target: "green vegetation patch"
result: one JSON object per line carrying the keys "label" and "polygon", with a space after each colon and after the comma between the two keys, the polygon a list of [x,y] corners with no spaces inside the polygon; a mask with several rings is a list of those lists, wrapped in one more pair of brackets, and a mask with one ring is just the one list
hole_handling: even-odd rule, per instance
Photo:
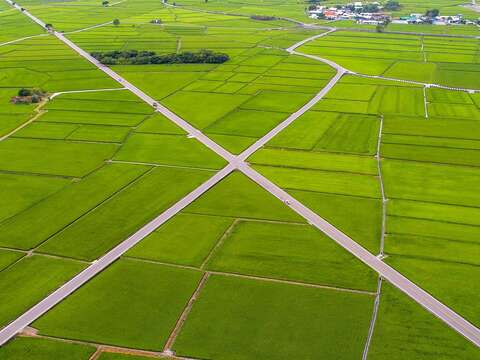
{"label": "green vegetation patch", "polygon": [[271,148],[263,148],[256,152],[249,158],[249,162],[254,164],[307,169],[324,170],[347,172],[370,175],[377,175],[378,171],[376,161],[373,157],[367,157],[355,155],[340,154],[323,152],[312,152]]}
{"label": "green vegetation patch", "polygon": [[228,114],[207,128],[206,133],[224,134],[244,136],[261,137],[283,120],[284,120],[288,117],[288,113],[251,110],[237,110]]}
{"label": "green vegetation patch", "polygon": [[376,274],[322,233],[312,227],[305,225],[240,221],[215,253],[207,268],[213,270],[276,278],[311,283],[356,289],[373,291],[376,287]]}
{"label": "green vegetation patch", "polygon": [[479,300],[479,296],[476,284],[480,276],[480,267],[475,265],[423,259],[396,256],[388,258],[387,262],[400,272],[446,305],[477,326],[480,324],[480,316],[476,305]]}
{"label": "green vegetation patch", "polygon": [[285,189],[294,190],[301,190],[358,196],[374,198],[380,197],[380,185],[376,177],[351,173],[316,170],[288,168],[275,167],[259,165],[255,165],[254,168],[281,187]]}
{"label": "green vegetation patch", "polygon": [[444,203],[471,206],[478,206],[480,200],[478,192],[475,191],[480,180],[480,169],[473,167],[467,167],[448,165],[443,165],[415,162],[392,160],[386,160],[382,161],[383,176],[388,198],[395,198],[411,200],[418,200],[430,202],[440,202]]}
{"label": "green vegetation patch", "polygon": [[[108,200],[65,228],[40,246],[39,251],[69,257],[92,260],[96,259],[117,244],[125,239],[149,221],[161,213],[210,177],[210,172],[166,167],[156,167]],[[139,208],[141,205],[141,211],[132,211]]]}
{"label": "green vegetation patch", "polygon": [[70,134],[67,138],[69,140],[90,141],[107,142],[112,142],[121,143],[125,139],[127,135],[130,131],[130,128],[126,127],[113,126],[93,125],[82,125],[77,129]]}
{"label": "green vegetation patch", "polygon": [[241,106],[244,109],[285,112],[291,113],[299,109],[299,108],[310,100],[311,96],[307,94],[302,94],[296,93],[294,94],[285,92],[263,91]]}
{"label": "green vegetation patch", "polygon": [[85,265],[74,261],[62,259],[57,259],[34,255],[22,259],[10,267],[0,272],[0,292],[2,295],[2,306],[0,310],[0,324],[5,325],[41,300],[50,293],[83,269]]}
{"label": "green vegetation patch", "polygon": [[61,175],[77,177],[81,177],[98,167],[107,159],[111,157],[117,148],[115,144],[85,143],[64,141],[37,139],[30,139],[10,138],[0,143],[0,169],[8,171],[27,172],[41,174]]}
{"label": "green vegetation patch", "polygon": [[27,175],[0,173],[0,198],[3,199],[0,209],[0,224],[8,218],[17,214],[60,190],[70,182],[69,180],[55,177],[44,177]]}
{"label": "green vegetation patch", "polygon": [[195,303],[189,316],[173,347],[178,355],[187,357],[224,359],[231,358],[242,359],[328,358],[357,359],[361,356],[368,331],[373,301],[372,296],[290,285],[213,275],[208,281],[199,298]]}
{"label": "green vegetation patch", "polygon": [[136,128],[135,132],[145,133],[166,134],[185,134],[185,131],[172,122],[167,118],[161,114],[157,112],[149,117]]}
{"label": "green vegetation patch", "polygon": [[[38,245],[66,226],[73,222],[91,209],[99,205],[105,200],[146,172],[150,168],[141,166],[118,164],[112,164],[103,167],[80,181],[71,184],[42,201],[37,202],[22,212],[0,223],[0,245],[25,249],[29,249]],[[52,179],[47,179],[53,183]]]}
{"label": "green vegetation patch", "polygon": [[307,191],[289,190],[288,192],[299,201],[323,218],[338,228],[372,253],[376,255],[379,251],[381,232],[382,210],[381,200],[377,199],[349,196],[334,194],[319,193]]}
{"label": "green vegetation patch", "polygon": [[177,320],[195,289],[201,276],[200,272],[163,266],[161,265],[124,259],[117,262],[33,324],[41,334],[141,349],[161,351]]}
{"label": "green vegetation patch", "polygon": [[163,102],[167,107],[197,127],[204,128],[211,124],[239,106],[250,97],[246,95],[235,95],[215,93],[205,93],[180,91],[166,98]]}
{"label": "green vegetation patch", "polygon": [[3,360],[47,360],[58,359],[81,360],[87,360],[96,351],[96,347],[81,344],[77,344],[60,341],[38,338],[18,337],[0,348],[0,355]]}
{"label": "green vegetation patch", "polygon": [[394,360],[413,359],[424,360],[439,359],[446,360],[450,359],[469,360],[478,357],[478,348],[446,325],[419,305],[391,285],[383,282],[382,291],[378,316],[372,341],[369,352],[369,358],[373,360],[383,360],[387,358]]}
{"label": "green vegetation patch", "polygon": [[193,213],[197,213],[222,216],[287,221],[303,221],[301,218],[272,195],[264,190],[251,180],[244,175],[238,172],[234,172],[215,186],[200,198],[190,205],[186,211]]}
{"label": "green vegetation patch", "polygon": [[25,255],[24,254],[24,253],[17,251],[13,251],[2,249],[0,249],[0,271],[1,271],[18,260]]}
{"label": "green vegetation patch", "polygon": [[233,220],[228,218],[189,214],[179,214],[144,239],[132,249],[127,252],[127,256],[153,260],[184,265],[200,266],[215,244],[232,224]]}
{"label": "green vegetation patch", "polygon": [[217,169],[225,165],[225,161],[209,149],[194,138],[191,139],[183,135],[168,135],[137,133],[129,137],[126,142],[115,156],[115,160],[161,164],[166,165],[175,165]]}

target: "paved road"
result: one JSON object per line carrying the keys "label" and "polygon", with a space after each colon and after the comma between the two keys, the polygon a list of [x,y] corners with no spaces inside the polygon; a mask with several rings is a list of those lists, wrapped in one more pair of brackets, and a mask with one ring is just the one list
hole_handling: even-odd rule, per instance
{"label": "paved road", "polygon": [[[480,330],[389,266],[380,259],[373,255],[345,234],[299,202],[283,190],[254,170],[244,162],[242,157],[235,157],[171,111],[161,105],[110,69],[104,66],[79,47],[59,33],[53,34],[78,53],[135,94],[185,130],[229,162],[227,166],[203,184],[109,252],[97,261],[19,317],[0,331],[0,346],[29,324],[46,312],[111,264],[129,249],[224,178],[234,170],[237,169],[289,206],[311,224],[320,230],[405,293],[473,343],[480,347]],[[337,65],[337,81],[344,73],[345,69]],[[263,143],[267,142],[275,133],[270,132],[262,138]],[[45,24],[25,11],[25,14],[40,24]],[[256,142],[253,146],[258,147],[260,143]],[[5,0],[11,4],[11,0]]]}

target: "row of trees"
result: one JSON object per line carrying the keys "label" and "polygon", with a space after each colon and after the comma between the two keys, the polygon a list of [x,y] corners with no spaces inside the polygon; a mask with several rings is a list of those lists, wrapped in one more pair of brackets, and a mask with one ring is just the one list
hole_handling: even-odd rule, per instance
{"label": "row of trees", "polygon": [[170,54],[158,55],[152,51],[147,51],[130,50],[126,51],[94,52],[91,55],[105,65],[132,65],[155,64],[176,64],[185,63],[189,64],[196,63],[223,63],[229,60],[229,55],[222,53],[218,53],[208,50],[201,50],[197,52],[186,52],[175,54]]}

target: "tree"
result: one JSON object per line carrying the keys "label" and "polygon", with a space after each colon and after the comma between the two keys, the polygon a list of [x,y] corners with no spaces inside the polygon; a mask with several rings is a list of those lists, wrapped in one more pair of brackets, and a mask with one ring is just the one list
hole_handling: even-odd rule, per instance
{"label": "tree", "polygon": [[118,19],[114,19],[113,21],[113,25],[118,26],[120,24],[120,20]]}
{"label": "tree", "polygon": [[379,8],[377,4],[376,4],[370,3],[372,4],[366,4],[363,8],[363,12],[370,13],[374,13],[379,11]]}
{"label": "tree", "polygon": [[390,0],[385,3],[384,8],[389,11],[395,11],[399,10],[401,6],[399,2],[398,1]]}
{"label": "tree", "polygon": [[18,91],[18,96],[24,97],[26,96],[30,96],[32,95],[32,91],[29,89],[23,88]]}
{"label": "tree", "polygon": [[429,17],[430,18],[434,18],[438,16],[440,12],[438,9],[431,9],[426,11],[425,16]]}
{"label": "tree", "polygon": [[105,7],[109,5],[109,1],[108,0],[104,0],[103,2],[102,0],[102,5]]}

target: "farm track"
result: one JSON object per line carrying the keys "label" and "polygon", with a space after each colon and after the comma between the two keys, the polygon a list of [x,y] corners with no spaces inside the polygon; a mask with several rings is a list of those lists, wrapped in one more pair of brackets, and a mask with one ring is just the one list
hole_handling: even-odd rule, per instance
{"label": "farm track", "polygon": [[[188,123],[144,93],[110,69],[104,66],[86,52],[60,33],[52,31],[52,34],[91,63],[121,84],[194,137],[229,162],[228,165],[163,213],[139,230],[69,281],[38,303],[0,331],[0,345],[2,345],[31,323],[68,296],[96,275],[102,271],[132,247],[157,228],[207,191],[234,170],[240,171],[287,205],[314,226],[320,230],[387,280],[473,343],[480,347],[480,330],[385,263],[379,258],[369,252],[353,240],[253,169],[245,162],[242,156],[236,157],[224,149]],[[307,105],[312,106],[322,98],[328,91],[345,73],[342,67],[326,59],[321,59],[325,63],[332,63],[336,65],[337,75]],[[277,127],[278,132],[270,132],[260,140],[265,143],[309,108],[303,107]],[[19,5],[15,4],[10,0],[5,0],[10,4],[44,28],[46,24],[26,11],[22,11]],[[262,142],[253,144],[258,150]]]}
{"label": "farm track", "polygon": [[[386,231],[387,209],[387,199],[385,194],[385,190],[381,165],[381,149],[384,117],[383,114],[380,118],[380,122],[377,143],[377,148],[375,156],[377,165],[378,177],[380,188],[382,203],[382,217],[380,241],[380,247],[378,257],[383,259],[384,253],[384,248]],[[381,291],[383,279],[379,274],[377,288],[373,308],[371,321],[364,350],[362,357],[362,360],[367,360],[370,346],[373,336],[380,303]]]}
{"label": "farm track", "polygon": [[43,36],[47,36],[49,34],[42,33],[44,34],[39,34],[25,37],[16,39],[15,40],[11,40],[3,43],[0,43],[0,47],[3,46],[4,46],[17,43],[22,41],[34,38]]}

